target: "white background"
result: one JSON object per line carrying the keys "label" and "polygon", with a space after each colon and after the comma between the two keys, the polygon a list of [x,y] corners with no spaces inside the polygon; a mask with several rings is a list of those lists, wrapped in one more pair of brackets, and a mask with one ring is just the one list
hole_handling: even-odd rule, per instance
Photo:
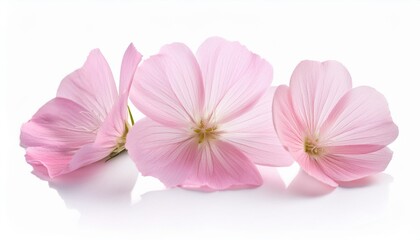
{"label": "white background", "polygon": [[[353,1],[337,3],[323,2],[227,1],[180,1],[176,2],[160,1],[141,2],[129,1],[71,1],[64,3],[53,1],[25,2],[24,1],[0,2],[0,87],[1,91],[0,210],[0,239],[17,239],[22,237],[34,239],[93,239],[205,239],[259,238],[274,239],[420,239],[420,198],[419,194],[420,150],[420,96],[419,92],[420,70],[420,1],[383,1],[371,2]],[[121,57],[129,43],[133,42],[146,58],[156,53],[163,44],[177,41],[186,43],[194,51],[206,38],[215,35],[238,41],[268,60],[275,68],[273,85],[287,84],[294,68],[302,59],[323,60],[333,59],[341,62],[349,69],[355,86],[370,85],[386,95],[394,120],[400,128],[400,136],[391,146],[395,155],[385,172],[371,178],[321,194],[311,192],[318,187],[310,185],[304,175],[298,175],[299,168],[295,163],[291,168],[273,169],[262,168],[265,184],[259,189],[205,193],[176,189],[167,189],[156,179],[139,175],[130,159],[124,154],[107,163],[99,163],[76,172],[77,183],[65,177],[54,183],[43,182],[31,174],[31,167],[25,162],[23,149],[19,147],[19,128],[46,102],[53,97],[62,78],[82,65],[91,49],[100,48],[107,59],[118,81]],[[136,119],[141,118],[141,113],[135,112]]]}

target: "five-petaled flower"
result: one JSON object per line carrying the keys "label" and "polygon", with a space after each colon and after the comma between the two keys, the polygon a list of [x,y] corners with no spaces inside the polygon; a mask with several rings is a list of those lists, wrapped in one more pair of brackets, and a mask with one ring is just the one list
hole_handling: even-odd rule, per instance
{"label": "five-petaled flower", "polygon": [[271,111],[274,89],[270,89],[272,78],[272,69],[271,65],[236,42],[230,42],[220,38],[210,38],[201,45],[195,57],[188,47],[177,42],[163,47],[158,55],[153,56],[141,64],[136,72],[130,97],[134,105],[148,117],[137,122],[127,136],[127,150],[142,174],[155,176],[168,186],[178,186],[209,190],[260,186],[262,179],[255,165],[283,166],[290,165],[293,160],[281,145],[274,130]]}
{"label": "five-petaled flower", "polygon": [[352,82],[348,71],[340,63],[333,61],[321,62],[309,61],[303,61],[295,68],[290,81],[290,87],[284,86],[279,86],[276,91],[273,104],[273,116],[275,128],[282,143],[287,149],[305,172],[320,181],[332,186],[337,186],[339,181],[349,181],[365,177],[382,171],[386,168],[392,157],[392,153],[386,146],[396,139],[398,132],[398,127],[393,123],[385,97],[372,88],[363,86],[352,89]]}

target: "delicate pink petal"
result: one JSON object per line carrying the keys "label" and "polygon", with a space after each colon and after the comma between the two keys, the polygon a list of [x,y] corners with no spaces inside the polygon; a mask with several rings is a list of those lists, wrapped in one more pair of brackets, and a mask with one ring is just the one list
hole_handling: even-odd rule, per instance
{"label": "delicate pink petal", "polygon": [[136,49],[132,43],[131,43],[127,49],[124,55],[122,62],[120,76],[120,81],[119,92],[120,98],[123,94],[124,96],[126,93],[128,98],[128,93],[130,89],[136,69],[142,58],[142,56]]}
{"label": "delicate pink petal", "polygon": [[138,121],[128,133],[126,147],[129,155],[136,164],[140,172],[145,176],[152,176],[156,177],[166,185],[170,187],[182,184],[189,175],[194,162],[198,160],[197,142],[192,140],[186,129],[172,128],[164,126],[145,117],[145,119]]}
{"label": "delicate pink petal", "polygon": [[128,110],[127,103],[128,99],[122,96],[117,101],[109,114],[98,131],[95,143],[102,146],[102,147],[109,148],[115,147],[118,143],[118,142],[128,130],[129,126],[130,126],[127,121],[128,117]]}
{"label": "delicate pink petal", "polygon": [[343,65],[334,61],[319,62],[313,61],[302,61],[295,69],[291,77],[290,86],[292,101],[296,114],[305,126],[308,131],[312,133],[317,133],[320,127],[339,100],[345,93],[351,89],[351,76]]}
{"label": "delicate pink petal", "polygon": [[270,64],[237,42],[230,42],[220,38],[213,37],[205,41],[200,47],[197,52],[197,59],[200,65],[202,71],[205,87],[206,105],[207,113],[219,123],[226,122],[241,115],[254,106],[270,85],[272,81],[272,68]]}
{"label": "delicate pink petal", "polygon": [[134,79],[133,88],[129,97],[139,110],[155,121],[168,126],[184,126],[186,122],[195,122],[199,120],[204,101],[204,89],[200,69],[194,56],[190,50],[184,44],[176,43],[162,47],[160,54],[153,56],[141,64],[136,73]]}
{"label": "delicate pink petal", "polygon": [[304,136],[305,132],[303,125],[299,119],[296,115],[294,111],[291,97],[289,87],[283,85],[278,87],[274,95],[273,104],[273,118],[274,126],[281,143],[283,144],[285,148],[292,151],[296,151],[302,149]]}
{"label": "delicate pink petal", "polygon": [[99,50],[99,48],[91,51],[83,67],[68,75],[61,83],[57,92],[57,97],[69,99],[77,103],[85,108],[95,114],[100,121],[103,121],[110,112],[113,105],[117,98],[116,86],[111,71],[107,62]]}
{"label": "delicate pink petal", "polygon": [[34,169],[33,173],[37,176],[43,179],[53,178],[57,176],[62,174],[63,170],[66,168],[68,163],[71,159],[75,151],[64,151],[60,149],[56,150],[56,149],[40,147],[28,147],[26,150],[26,154],[25,156],[26,160]]}
{"label": "delicate pink petal", "polygon": [[319,161],[319,165],[328,176],[336,181],[350,181],[358,179],[365,177],[384,171],[387,166],[392,158],[392,151],[387,148],[384,148],[378,151],[366,154],[329,154]]}
{"label": "delicate pink petal", "polygon": [[101,160],[108,159],[109,156],[113,149],[113,147],[109,148],[93,143],[92,144],[88,144],[84,146],[75,153],[75,154],[69,162],[67,166],[63,171],[62,173],[67,173],[75,170],[85,166]]}
{"label": "delicate pink petal", "polygon": [[262,184],[262,178],[255,166],[241,151],[230,143],[219,141],[212,142],[206,142],[202,145],[199,146],[200,156],[193,162],[195,166],[194,167],[189,175],[189,177],[181,186],[189,188],[193,188],[209,190],[217,190],[256,187]]}
{"label": "delicate pink petal", "polygon": [[34,173],[41,177],[47,176],[52,178],[64,173],[64,170],[75,152],[84,145],[95,141],[95,135],[99,126],[98,120],[89,112],[79,105],[67,99],[61,98],[56,98],[45,104],[35,115],[31,120],[23,125],[21,131],[21,145],[26,148],[27,153],[26,156],[27,162],[34,167]]}
{"label": "delicate pink petal", "polygon": [[342,97],[333,110],[322,128],[322,134],[323,138],[327,139],[324,145],[328,146],[329,152],[340,154],[365,153],[376,151],[384,147],[396,139],[398,132],[397,126],[393,123],[386,100],[383,95],[372,88],[368,87],[358,87],[350,91]]}
{"label": "delicate pink petal", "polygon": [[173,77],[168,79],[172,88],[176,94],[178,99],[182,104],[185,110],[195,119],[197,114],[201,114],[204,102],[204,87],[200,69],[198,64],[193,54],[188,47],[182,44],[172,44],[164,46],[160,51],[160,54],[165,56],[170,61],[167,63],[172,64],[171,67],[166,69],[169,76]]}
{"label": "delicate pink petal", "polygon": [[239,117],[223,125],[221,131],[224,132],[222,135],[223,140],[231,143],[245,154],[253,162],[257,164],[272,166],[287,166],[292,164],[293,160],[290,155],[281,144],[275,132],[272,117],[272,105],[275,88],[271,87],[251,110]]}
{"label": "delicate pink petal", "polygon": [[125,134],[128,129],[128,96],[137,66],[141,60],[142,56],[135,48],[133,44],[130,44],[125,53],[123,58],[121,70],[120,89],[120,95],[109,114],[106,118],[98,132],[97,137],[95,143],[102,146],[104,148],[111,148],[116,146],[121,137]]}
{"label": "delicate pink petal", "polygon": [[60,149],[67,150],[72,150],[80,148],[83,145],[94,141],[96,132],[100,124],[92,113],[88,111],[79,105],[69,100],[61,98],[55,98],[50,101],[40,108],[30,121],[24,124],[21,129],[21,145],[24,147],[42,147],[60,151]]}
{"label": "delicate pink petal", "polygon": [[291,153],[304,171],[309,175],[318,180],[324,183],[333,187],[337,187],[338,185],[332,178],[325,173],[323,168],[321,167],[322,159],[317,159],[317,160],[308,156],[309,155],[302,150],[298,150],[300,151],[295,151],[291,152]]}

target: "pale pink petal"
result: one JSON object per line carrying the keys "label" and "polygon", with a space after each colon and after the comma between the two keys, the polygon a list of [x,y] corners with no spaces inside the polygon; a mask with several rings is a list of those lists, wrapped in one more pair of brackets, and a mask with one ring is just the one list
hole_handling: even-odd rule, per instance
{"label": "pale pink petal", "polygon": [[150,119],[146,118],[137,122],[129,132],[127,137],[126,148],[130,157],[132,158],[140,172],[145,176],[153,176],[157,178],[169,187],[176,186],[183,183],[188,176],[194,163],[198,158],[197,142],[188,134],[187,129],[175,128],[167,127]]}
{"label": "pale pink petal", "polygon": [[293,160],[288,152],[283,147],[278,138],[274,129],[272,117],[272,105],[275,87],[271,87],[250,111],[231,121],[221,126],[220,130],[224,133],[220,136],[223,140],[232,144],[244,153],[253,163],[258,164],[272,166],[287,166],[292,164]]}
{"label": "pale pink petal", "polygon": [[133,79],[134,74],[138,65],[142,59],[142,55],[136,50],[135,46],[131,43],[127,49],[124,55],[122,62],[120,74],[120,78],[119,93],[120,97],[126,93],[128,98],[128,93],[130,90]]}
{"label": "pale pink petal", "polygon": [[130,126],[127,120],[128,116],[127,98],[122,95],[117,101],[109,114],[99,129],[96,138],[95,143],[102,146],[102,147],[109,148],[115,147],[120,140],[123,135],[126,134]]}
{"label": "pale pink petal", "polygon": [[230,42],[220,38],[213,37],[205,41],[200,47],[197,52],[197,59],[201,68],[205,85],[206,109],[207,114],[216,121],[220,123],[226,122],[241,115],[254,106],[270,85],[272,81],[272,68],[270,64],[237,42]]}
{"label": "pale pink petal", "polygon": [[291,77],[290,86],[292,101],[296,114],[310,133],[317,133],[320,127],[339,100],[352,87],[350,74],[343,65],[335,61],[318,62],[314,61],[302,61],[295,69]]}
{"label": "pale pink petal", "polygon": [[24,147],[43,147],[57,150],[62,149],[77,149],[87,143],[93,142],[100,124],[92,113],[88,111],[81,106],[69,100],[61,98],[55,98],[50,101],[40,108],[37,113],[33,116],[31,120],[24,124],[21,129],[21,145]]}
{"label": "pale pink petal", "polygon": [[322,128],[322,137],[326,139],[324,143],[329,152],[339,154],[366,153],[376,151],[386,146],[398,137],[398,127],[393,123],[386,100],[383,95],[372,88],[368,87],[358,87],[353,89],[343,96],[332,111]]}
{"label": "pale pink petal", "polygon": [[105,148],[110,148],[115,147],[120,139],[128,130],[129,125],[127,121],[128,117],[128,96],[137,66],[141,60],[142,56],[135,48],[133,44],[130,44],[125,53],[123,58],[121,70],[120,89],[120,95],[109,114],[106,118],[98,132],[97,137],[95,143]]}
{"label": "pale pink petal", "polygon": [[68,163],[67,167],[64,169],[62,173],[67,173],[75,170],[98,161],[103,160],[109,159],[109,155],[110,155],[113,149],[112,147],[110,148],[104,147],[104,146],[93,143],[85,145],[83,147],[76,152],[72,158]]}
{"label": "pale pink petal", "polygon": [[329,154],[323,157],[319,162],[320,167],[328,176],[336,181],[350,181],[358,179],[365,177],[384,171],[387,166],[392,158],[392,151],[387,148],[384,148],[378,151],[366,154]]}
{"label": "pale pink petal", "polygon": [[204,89],[200,70],[197,62],[193,54],[185,45],[179,43],[175,43],[162,48],[160,54],[153,56],[141,64],[135,75],[130,98],[135,106],[147,116],[156,121],[169,126],[183,126],[188,122],[194,122],[199,121],[204,101]]}
{"label": "pale pink petal", "polygon": [[245,154],[233,145],[229,143],[221,141],[215,141],[213,142],[206,142],[199,146],[199,157],[193,162],[194,167],[190,173],[188,179],[181,185],[182,187],[209,190],[217,190],[232,189],[256,187],[262,185],[262,179],[260,174],[253,163],[244,155]]}
{"label": "pale pink petal", "polygon": [[53,178],[62,174],[63,170],[67,168],[67,165],[75,151],[70,150],[66,151],[61,149],[48,148],[40,147],[28,147],[26,150],[26,154],[25,156],[26,160],[33,168],[33,174],[43,179],[49,180],[47,179]]}
{"label": "pale pink petal", "polygon": [[64,98],[55,98],[47,103],[35,114],[31,120],[23,125],[21,129],[21,145],[26,148],[27,153],[26,156],[27,162],[34,167],[34,173],[39,176],[46,175],[51,178],[62,174],[73,154],[84,145],[91,143],[95,140],[96,133],[100,123],[97,120],[95,116],[76,103]]}
{"label": "pale pink petal", "polygon": [[305,132],[303,125],[298,118],[295,113],[293,106],[289,88],[289,87],[282,85],[277,87],[273,100],[273,106],[272,110],[274,126],[281,143],[282,143],[285,148],[291,151],[296,151],[302,149],[304,136]]}
{"label": "pale pink petal", "polygon": [[299,164],[302,169],[309,175],[318,180],[324,183],[333,187],[337,187],[338,185],[333,179],[324,172],[324,170],[321,165],[322,161],[322,159],[315,159],[311,157],[309,157],[307,153],[306,153],[302,150],[298,150],[300,151],[292,151],[291,153]]}
{"label": "pale pink petal", "polygon": [[61,83],[57,92],[57,97],[69,99],[77,103],[95,114],[99,120],[103,121],[110,112],[113,105],[117,98],[116,86],[111,71],[107,62],[99,50],[99,48],[91,51],[83,67],[68,75]]}

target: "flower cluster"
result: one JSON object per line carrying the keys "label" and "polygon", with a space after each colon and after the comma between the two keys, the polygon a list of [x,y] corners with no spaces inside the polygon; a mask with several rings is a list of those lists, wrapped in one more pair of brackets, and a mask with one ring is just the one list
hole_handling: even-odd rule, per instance
{"label": "flower cluster", "polygon": [[[289,86],[272,87],[273,69],[269,63],[239,43],[215,37],[206,40],[194,54],[185,44],[175,43],[162,47],[159,53],[140,63],[143,57],[131,43],[122,59],[119,92],[116,87],[110,68],[99,50],[92,50],[83,66],[63,79],[57,93],[57,97],[46,103],[21,129],[21,146],[26,149],[26,160],[34,169],[34,174],[48,180],[98,161],[110,159],[126,149],[142,175],[156,177],[168,187],[179,187],[203,190],[217,190],[256,187],[262,184],[263,180],[256,165],[279,167],[289,166],[295,161],[312,177],[331,186],[338,186],[339,182],[356,180],[383,171],[391,160],[392,152],[386,147],[398,136],[398,127],[393,123],[385,98],[371,87],[353,87],[349,73],[340,63],[333,61],[322,62],[304,61],[298,65],[292,75]],[[146,117],[134,123],[128,104],[128,98]]]}

